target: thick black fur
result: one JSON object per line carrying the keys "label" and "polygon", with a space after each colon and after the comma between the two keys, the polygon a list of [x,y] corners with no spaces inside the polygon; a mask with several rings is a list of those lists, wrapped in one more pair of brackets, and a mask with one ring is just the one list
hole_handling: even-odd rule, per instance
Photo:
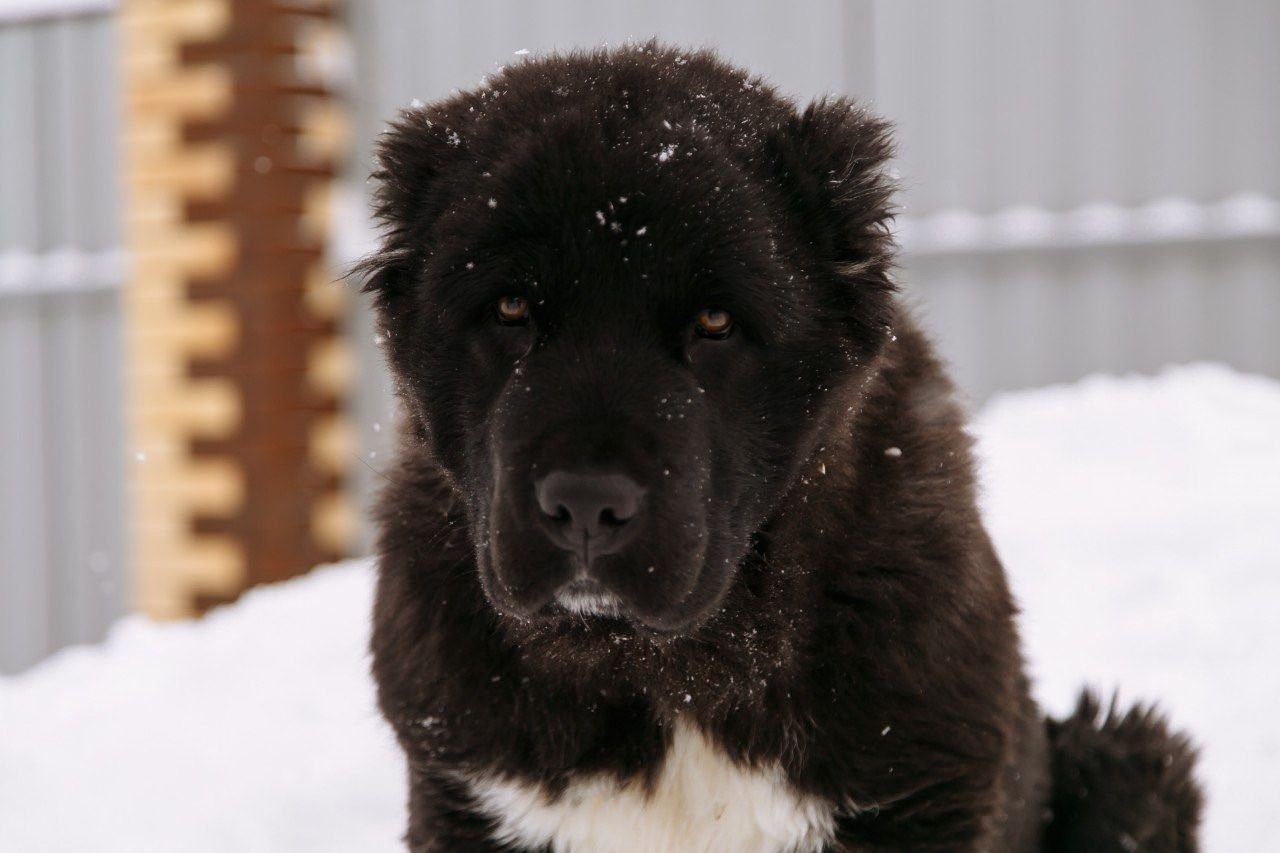
{"label": "thick black fur", "polygon": [[[381,703],[410,760],[410,847],[415,851],[496,849],[460,778],[483,771],[561,788],[584,772],[652,779],[677,718],[689,720],[742,763],[779,762],[795,788],[829,799],[839,814],[834,850],[1106,850],[1135,838],[1143,850],[1193,850],[1198,805],[1189,746],[1144,711],[1097,725],[1093,706],[1048,730],[1027,691],[1009,590],[976,508],[969,442],[946,375],[894,296],[887,125],[842,98],[798,110],[764,83],[706,54],[648,46],[527,61],[495,77],[485,87],[403,115],[381,142],[377,211],[386,228],[382,250],[365,265],[405,412],[402,450],[381,503],[380,576],[372,644]],[[591,574],[625,603],[621,617],[570,617],[553,600],[579,568],[543,534],[533,484],[553,468],[622,471],[647,490],[641,534],[621,552],[596,559]],[[706,306],[729,310],[737,324],[726,340],[699,338],[691,321]],[[492,307],[504,295],[524,296],[533,308],[528,325],[501,325]]]}

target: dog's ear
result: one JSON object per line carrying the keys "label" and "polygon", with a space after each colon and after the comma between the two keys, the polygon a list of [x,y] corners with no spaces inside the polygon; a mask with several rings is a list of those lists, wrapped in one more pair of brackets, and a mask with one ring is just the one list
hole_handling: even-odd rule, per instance
{"label": "dog's ear", "polygon": [[890,274],[895,252],[890,226],[894,213],[892,203],[895,185],[887,170],[893,149],[889,124],[846,98],[829,98],[815,102],[796,115],[773,137],[774,166],[796,212],[823,258],[840,275],[865,286],[892,290]]}
{"label": "dog's ear", "polygon": [[376,168],[370,176],[376,185],[373,197],[374,218],[381,228],[380,250],[358,264],[352,272],[364,280],[364,290],[378,295],[381,301],[407,288],[409,267],[429,246],[432,226],[446,208],[450,189],[446,177],[450,165],[465,156],[465,144],[461,133],[431,108],[413,108],[404,111],[379,138],[375,151]]}

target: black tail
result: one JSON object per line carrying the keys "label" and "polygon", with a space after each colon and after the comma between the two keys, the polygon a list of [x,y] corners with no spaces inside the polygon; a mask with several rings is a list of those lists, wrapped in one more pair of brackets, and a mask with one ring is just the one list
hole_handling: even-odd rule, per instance
{"label": "black tail", "polygon": [[1052,763],[1051,816],[1045,832],[1043,849],[1049,853],[1134,853],[1195,853],[1200,849],[1197,837],[1203,798],[1193,773],[1197,753],[1186,736],[1170,729],[1165,718],[1151,707],[1136,706],[1120,714],[1113,699],[1105,718],[1100,720],[1101,706],[1095,694],[1083,692],[1074,714],[1063,721],[1047,721]]}

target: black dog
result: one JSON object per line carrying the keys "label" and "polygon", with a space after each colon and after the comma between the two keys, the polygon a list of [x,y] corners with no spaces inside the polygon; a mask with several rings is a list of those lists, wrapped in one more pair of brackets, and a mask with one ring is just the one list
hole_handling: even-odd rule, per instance
{"label": "black dog", "polygon": [[697,851],[930,850],[1193,851],[1200,804],[1188,743],[1144,709],[1101,721],[1090,698],[1068,722],[1045,722],[1028,694],[1006,579],[976,510],[969,442],[948,379],[894,296],[888,127],[843,99],[826,100],[799,112],[764,83],[708,55],[649,46],[524,62],[475,90],[403,115],[381,142],[377,211],[386,228],[383,249],[365,264],[406,415],[400,460],[381,504],[380,578],[372,643],[382,708],[408,754],[411,788],[408,842],[413,850]]}

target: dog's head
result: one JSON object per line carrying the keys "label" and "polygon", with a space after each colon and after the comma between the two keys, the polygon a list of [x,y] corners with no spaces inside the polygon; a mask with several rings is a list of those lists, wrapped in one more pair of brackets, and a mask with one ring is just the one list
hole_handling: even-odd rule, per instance
{"label": "dog's head", "polygon": [[483,589],[500,612],[522,618],[556,618],[575,613],[626,619],[660,632],[685,631],[715,611],[751,543],[815,447],[823,419],[844,408],[887,335],[892,316],[886,127],[845,100],[828,100],[800,112],[762,83],[704,53],[687,54],[650,46],[523,62],[473,92],[403,114],[380,142],[376,209],[386,229],[382,249],[365,264],[398,388],[416,429],[466,505]]}

